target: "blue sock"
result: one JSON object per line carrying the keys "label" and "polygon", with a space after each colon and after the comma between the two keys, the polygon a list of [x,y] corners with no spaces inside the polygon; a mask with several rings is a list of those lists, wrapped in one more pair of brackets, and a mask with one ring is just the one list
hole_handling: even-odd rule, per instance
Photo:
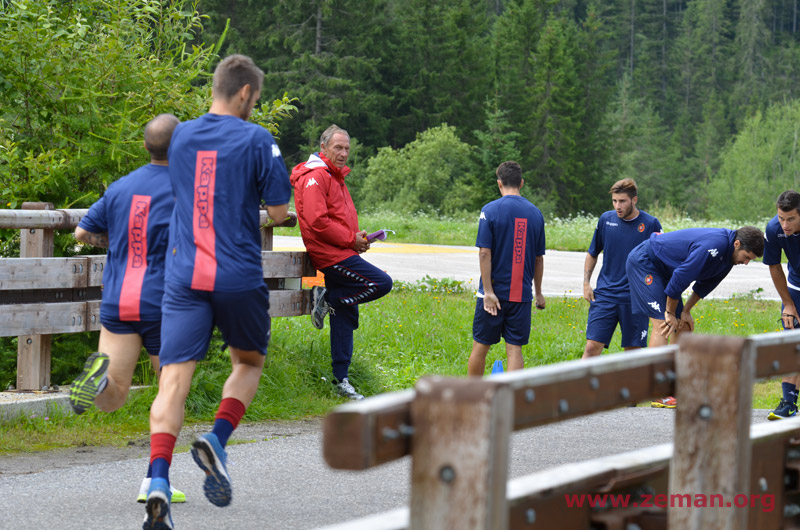
{"label": "blue sock", "polygon": [[792,403],[796,403],[798,398],[798,394],[797,387],[793,384],[786,382],[782,382],[782,389],[784,400],[788,401]]}
{"label": "blue sock", "polygon": [[151,478],[152,476],[152,465],[148,465],[147,474],[146,473],[146,478]]}
{"label": "blue sock", "polygon": [[217,418],[214,423],[212,433],[216,435],[222,447],[226,446],[228,440],[234,429],[233,424],[229,421],[225,419],[221,418]]}
{"label": "blue sock", "polygon": [[152,478],[165,478],[169,483],[169,464],[166,459],[162,458],[155,458],[151,464],[152,474]]}

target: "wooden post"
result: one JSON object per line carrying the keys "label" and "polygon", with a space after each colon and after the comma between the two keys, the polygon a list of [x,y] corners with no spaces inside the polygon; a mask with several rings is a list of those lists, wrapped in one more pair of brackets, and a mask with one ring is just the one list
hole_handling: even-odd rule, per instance
{"label": "wooden post", "polygon": [[410,529],[505,529],[508,525],[508,511],[506,501],[506,487],[508,471],[508,456],[513,414],[512,392],[507,383],[472,378],[466,379],[448,379],[433,377],[420,380],[416,386],[416,397],[410,406],[413,426],[410,513]]}
{"label": "wooden post", "polygon": [[[51,350],[51,335],[24,335],[18,337],[17,384],[17,390],[41,390],[50,386]],[[54,230],[38,228],[29,229],[21,228],[20,257],[53,257],[54,247]],[[22,205],[22,210],[53,210],[53,203],[31,203],[27,202]]]}
{"label": "wooden post", "polygon": [[[668,529],[673,530],[747,530],[751,462],[750,423],[755,366],[754,351],[749,341],[743,337],[728,337],[688,334],[680,337],[676,363],[678,404],[675,415],[674,454],[670,470],[670,500],[668,510]],[[712,507],[711,501],[721,501],[723,505]],[[697,507],[705,498],[707,507]]]}

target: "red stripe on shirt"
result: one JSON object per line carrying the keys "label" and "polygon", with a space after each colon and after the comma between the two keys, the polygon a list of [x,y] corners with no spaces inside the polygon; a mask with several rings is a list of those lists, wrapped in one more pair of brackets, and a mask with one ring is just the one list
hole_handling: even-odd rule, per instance
{"label": "red stripe on shirt", "polygon": [[130,208],[128,227],[128,246],[127,261],[120,294],[119,305],[119,318],[123,321],[140,321],[140,307],[142,287],[147,267],[147,226],[150,209],[151,197],[143,195],[133,195]]}
{"label": "red stripe on shirt", "polygon": [[214,200],[214,192],[217,162],[217,151],[198,151],[196,162],[195,185],[193,212],[193,233],[196,252],[191,288],[196,290],[213,291],[215,283],[217,264],[215,249],[215,232],[213,222]]}
{"label": "red stripe on shirt", "polygon": [[509,300],[513,302],[521,302],[522,298],[525,260],[527,222],[527,218],[515,218],[514,241]]}

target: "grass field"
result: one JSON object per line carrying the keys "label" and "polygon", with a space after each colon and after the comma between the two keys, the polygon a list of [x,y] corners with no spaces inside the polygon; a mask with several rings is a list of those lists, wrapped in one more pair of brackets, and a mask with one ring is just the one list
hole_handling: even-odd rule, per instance
{"label": "grass field", "polygon": [[[471,346],[471,326],[475,300],[473,292],[464,290],[457,282],[429,280],[412,284],[398,283],[389,296],[362,307],[360,328],[355,334],[355,353],[350,377],[358,389],[367,395],[409,388],[422,376],[430,374],[464,376]],[[273,340],[257,397],[244,420],[293,419],[324,414],[342,401],[331,390],[327,323],[324,331],[314,330],[308,317],[296,318],[276,318],[273,322]],[[91,410],[80,417],[53,413],[45,417],[30,417],[0,424],[0,452],[32,451],[57,447],[125,443],[130,437],[147,433],[148,411],[156,390],[151,388],[132,396],[127,405],[115,413],[107,414]],[[583,350],[588,303],[576,297],[547,298],[547,308],[542,311],[534,310],[530,343],[522,349],[527,368],[579,358]],[[694,311],[698,333],[748,335],[778,330],[779,303],[748,296],[726,300],[707,300],[700,302]],[[187,405],[187,422],[211,421],[230,365],[227,354],[221,352],[218,337],[212,346],[208,359],[199,365]],[[754,408],[773,408],[779,398],[778,383],[759,383],[755,391]],[[494,360],[506,358],[502,344],[492,348],[487,359],[487,368]],[[145,379],[154,377],[143,360],[140,368]],[[617,334],[609,350],[612,354],[620,351]]]}

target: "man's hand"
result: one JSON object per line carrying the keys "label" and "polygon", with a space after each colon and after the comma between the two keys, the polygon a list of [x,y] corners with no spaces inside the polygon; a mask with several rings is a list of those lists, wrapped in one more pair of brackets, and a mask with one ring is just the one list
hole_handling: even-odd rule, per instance
{"label": "man's hand", "polygon": [[595,300],[593,289],[592,290],[591,284],[587,283],[583,283],[583,298],[587,301],[591,303]]}
{"label": "man's hand", "polygon": [[796,308],[788,306],[785,306],[783,311],[781,315],[782,322],[785,329],[795,329],[794,323],[798,318]]}
{"label": "man's hand", "polygon": [[370,242],[366,238],[367,234],[367,230],[363,230],[356,233],[354,242],[352,247],[356,252],[361,253],[366,252],[370,247]]}
{"label": "man's hand", "polygon": [[540,294],[536,294],[535,297],[535,304],[536,308],[540,310],[544,310],[545,308],[545,299],[544,295]]}
{"label": "man's hand", "polygon": [[499,308],[500,310],[500,305],[499,300],[496,295],[492,291],[492,293],[484,293],[483,304],[484,310],[494,316],[496,316]]}
{"label": "man's hand", "polygon": [[665,311],[665,316],[664,321],[661,325],[660,332],[663,337],[668,338],[670,334],[671,334],[677,331],[679,327],[679,323],[675,315],[669,311]]}
{"label": "man's hand", "polygon": [[682,331],[686,331],[693,332],[695,328],[695,322],[689,311],[684,309],[681,315],[680,321],[678,324],[678,330]]}

